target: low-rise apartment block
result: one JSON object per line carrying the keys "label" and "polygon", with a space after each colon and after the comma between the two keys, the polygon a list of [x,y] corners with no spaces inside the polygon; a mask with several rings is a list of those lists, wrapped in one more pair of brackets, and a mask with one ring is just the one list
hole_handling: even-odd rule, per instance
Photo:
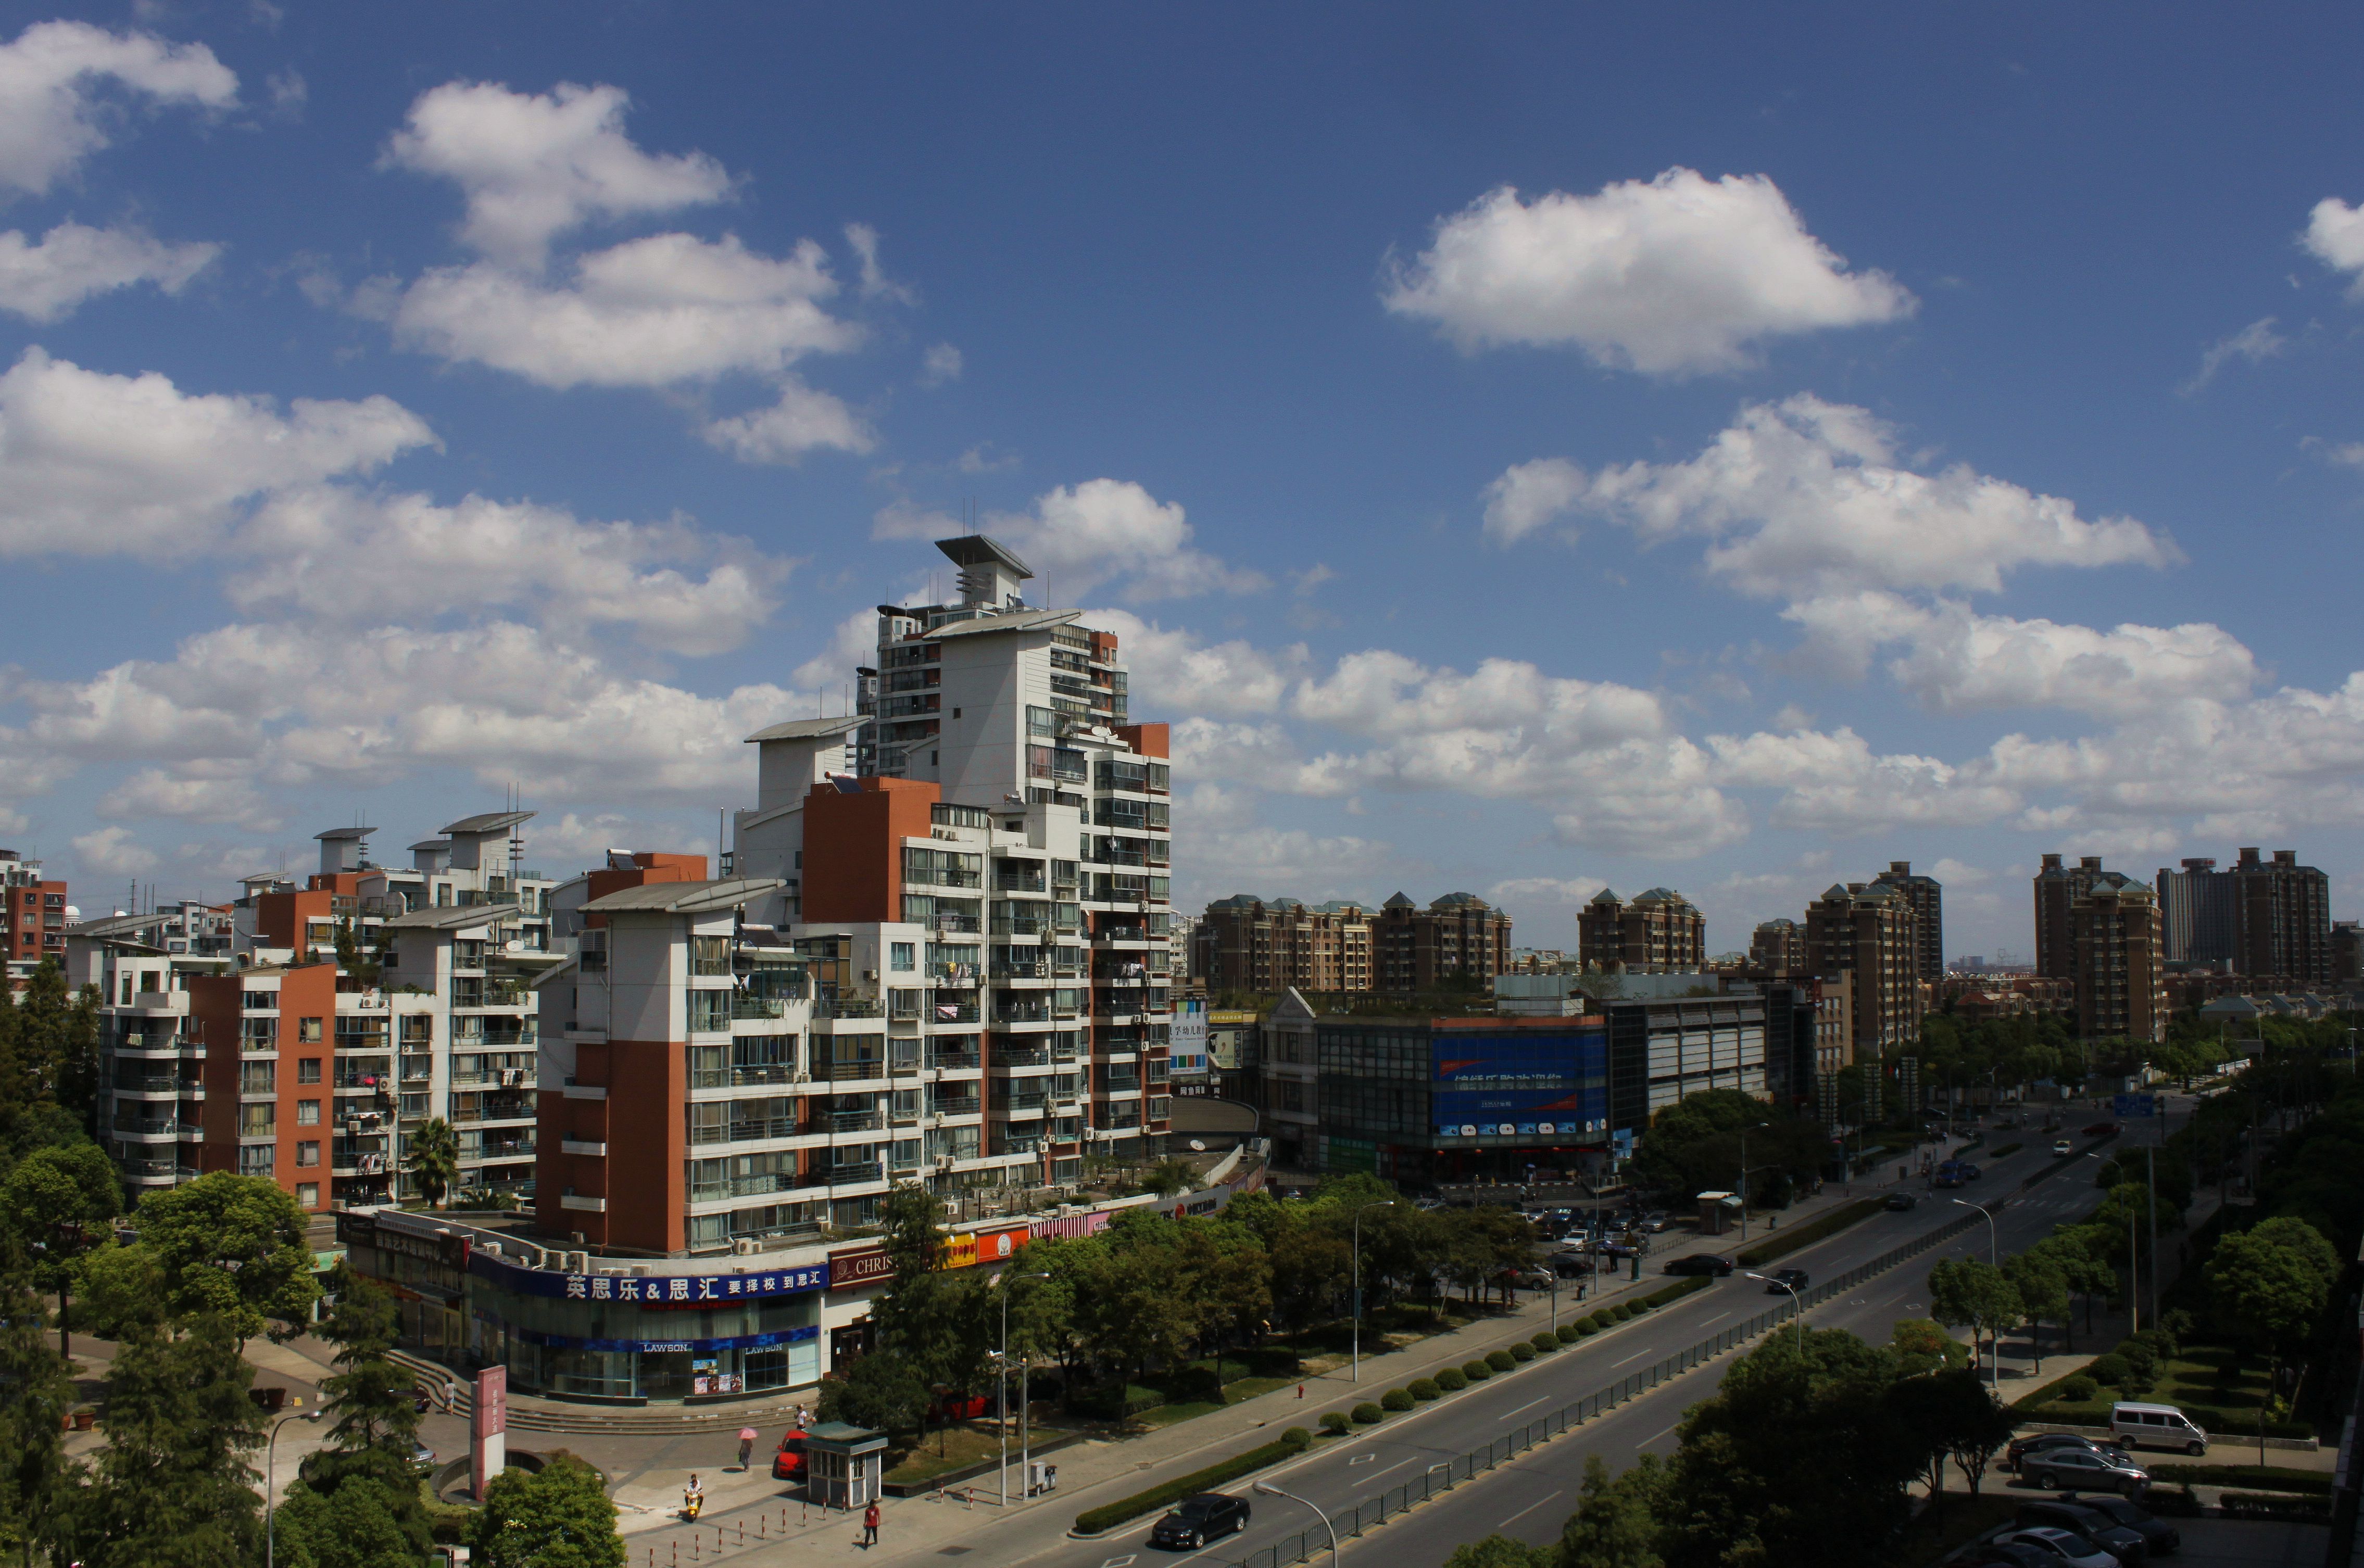
{"label": "low-rise apartment block", "polygon": [[1617,970],[1639,973],[1692,973],[1703,969],[1705,957],[1704,917],[1679,892],[1655,886],[1629,902],[1605,887],[1584,905],[1578,915],[1580,956],[1586,965],[1603,973]]}

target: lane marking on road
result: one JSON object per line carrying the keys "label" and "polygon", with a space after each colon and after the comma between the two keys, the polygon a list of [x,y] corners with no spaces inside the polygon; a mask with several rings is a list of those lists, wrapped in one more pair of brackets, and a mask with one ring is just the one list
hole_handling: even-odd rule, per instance
{"label": "lane marking on road", "polygon": [[1618,1362],[1611,1363],[1612,1370],[1642,1358],[1652,1353],[1655,1347],[1646,1347]]}
{"label": "lane marking on road", "polygon": [[1678,1420],[1641,1441],[1637,1448],[1645,1447],[1675,1431],[1680,1424]]}
{"label": "lane marking on road", "polygon": [[1500,1521],[1497,1528],[1505,1527],[1528,1513],[1532,1512],[1563,1495],[1564,1489],[1556,1490]]}
{"label": "lane marking on road", "polygon": [[1700,1326],[1703,1327],[1720,1320],[1731,1315],[1728,1311],[1720,1313],[1704,1320]]}
{"label": "lane marking on road", "polygon": [[1515,1408],[1511,1411],[1505,1413],[1505,1417],[1520,1413],[1526,1409],[1544,1403],[1551,1396],[1547,1396],[1536,1399]]}
{"label": "lane marking on road", "polygon": [[1128,1554],[1106,1560],[1099,1568],[1127,1568],[1137,1561],[1137,1554]]}
{"label": "lane marking on road", "polygon": [[1383,1474],[1411,1462],[1411,1456],[1399,1460],[1394,1463],[1381,1468],[1373,1472],[1373,1476]]}
{"label": "lane marking on road", "polygon": [[1376,1451],[1352,1456],[1348,1462],[1350,1466],[1363,1465],[1375,1462],[1377,1457]]}

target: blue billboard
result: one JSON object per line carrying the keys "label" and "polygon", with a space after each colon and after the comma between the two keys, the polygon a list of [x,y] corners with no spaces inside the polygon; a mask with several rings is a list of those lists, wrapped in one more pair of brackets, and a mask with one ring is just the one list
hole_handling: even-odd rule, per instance
{"label": "blue billboard", "polygon": [[1607,1044],[1605,1027],[1571,1025],[1564,1029],[1522,1029],[1497,1033],[1440,1029],[1432,1038],[1431,1121],[1439,1139],[1515,1139],[1587,1141],[1608,1137]]}

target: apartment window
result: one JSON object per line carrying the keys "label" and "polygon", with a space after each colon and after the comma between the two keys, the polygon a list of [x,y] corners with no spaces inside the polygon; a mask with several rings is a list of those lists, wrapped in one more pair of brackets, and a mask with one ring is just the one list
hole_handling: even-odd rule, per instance
{"label": "apartment window", "polygon": [[302,1126],[317,1126],[320,1123],[321,1102],[316,1098],[298,1101],[297,1125]]}
{"label": "apartment window", "polygon": [[908,973],[916,969],[916,958],[915,944],[909,942],[891,942],[889,946],[889,970],[899,973]]}
{"label": "apartment window", "polygon": [[425,1093],[407,1093],[399,1095],[399,1115],[405,1118],[426,1118],[429,1113],[429,1095]]}
{"label": "apartment window", "polygon": [[309,1209],[319,1207],[319,1187],[318,1183],[303,1183],[297,1184],[296,1192],[299,1207]]}
{"label": "apartment window", "polygon": [[298,1059],[298,1084],[319,1084],[322,1080],[322,1060],[317,1057]]}
{"label": "apartment window", "polygon": [[302,1140],[297,1142],[296,1164],[299,1167],[317,1167],[319,1163],[320,1142],[314,1140]]}
{"label": "apartment window", "polygon": [[240,1063],[240,1093],[248,1095],[268,1095],[275,1092],[275,1062],[265,1061]]}
{"label": "apartment window", "polygon": [[730,1082],[726,1061],[726,1048],[719,1046],[691,1046],[686,1048],[688,1082],[692,1089],[724,1086]]}
{"label": "apartment window", "polygon": [[404,1015],[400,1022],[400,1038],[405,1046],[431,1044],[433,1020],[430,1014]]}
{"label": "apartment window", "polygon": [[239,1173],[243,1175],[269,1178],[274,1174],[275,1160],[275,1145],[266,1144],[242,1146],[239,1151]]}
{"label": "apartment window", "polygon": [[1058,730],[1056,713],[1051,708],[1029,706],[1026,710],[1027,732],[1031,737],[1057,738]]}
{"label": "apartment window", "polygon": [[246,991],[241,994],[241,1007],[247,1011],[265,1010],[275,1010],[278,1000],[277,993],[273,991]]}
{"label": "apartment window", "polygon": [[726,990],[693,990],[688,993],[688,1028],[691,1032],[726,1032],[730,1029],[731,993]]}
{"label": "apartment window", "polygon": [[275,1131],[275,1103],[266,1101],[244,1105],[240,1107],[240,1133],[241,1137],[273,1135]]}
{"label": "apartment window", "polygon": [[694,936],[691,940],[691,974],[700,976],[728,976],[730,973],[728,936]]}
{"label": "apartment window", "polygon": [[299,1043],[318,1043],[323,1040],[323,1019],[316,1016],[299,1018],[298,1040]]}
{"label": "apartment window", "polygon": [[897,1089],[892,1092],[891,1114],[896,1118],[905,1119],[916,1118],[920,1113],[920,1092],[915,1089]]}

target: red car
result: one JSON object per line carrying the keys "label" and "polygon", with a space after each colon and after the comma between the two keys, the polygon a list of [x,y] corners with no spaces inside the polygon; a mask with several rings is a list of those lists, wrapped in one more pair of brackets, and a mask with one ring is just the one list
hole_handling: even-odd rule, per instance
{"label": "red car", "polygon": [[800,1481],[805,1477],[807,1460],[804,1433],[791,1430],[782,1440],[775,1458],[772,1472],[774,1478],[785,1481]]}
{"label": "red car", "polygon": [[2089,1126],[2083,1129],[2084,1136],[2096,1138],[2114,1135],[2120,1131],[2118,1125],[2113,1122],[2104,1121]]}

